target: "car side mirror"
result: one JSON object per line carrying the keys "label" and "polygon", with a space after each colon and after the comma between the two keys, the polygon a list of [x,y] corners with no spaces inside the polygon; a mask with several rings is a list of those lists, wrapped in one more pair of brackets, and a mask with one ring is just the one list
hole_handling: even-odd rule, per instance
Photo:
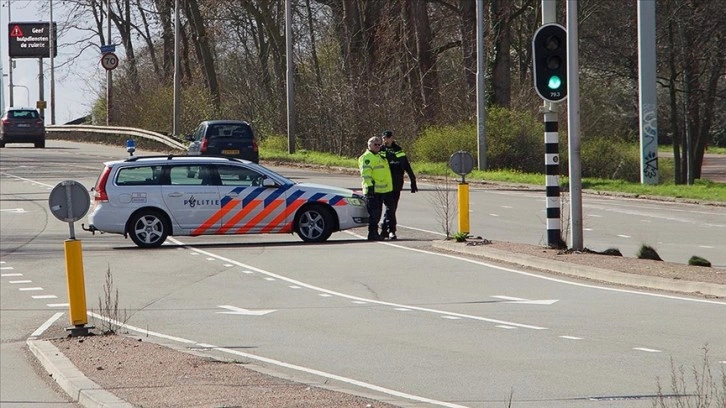
{"label": "car side mirror", "polygon": [[194,141],[194,135],[186,135],[185,138],[185,140],[190,141]]}
{"label": "car side mirror", "polygon": [[266,178],[263,179],[262,184],[263,187],[276,187],[277,185],[274,180],[271,179],[266,177]]}

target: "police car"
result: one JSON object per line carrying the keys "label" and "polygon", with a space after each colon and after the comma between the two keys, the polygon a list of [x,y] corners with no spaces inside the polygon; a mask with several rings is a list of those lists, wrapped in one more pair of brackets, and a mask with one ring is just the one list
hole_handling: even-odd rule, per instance
{"label": "police car", "polygon": [[93,190],[93,204],[88,219],[87,231],[123,234],[141,248],[160,247],[169,235],[182,236],[270,233],[296,233],[304,242],[324,242],[335,232],[367,225],[368,217],[364,197],[351,190],[329,186],[295,182],[252,162],[234,158],[166,155],[162,156],[137,156],[122,160],[106,162]]}

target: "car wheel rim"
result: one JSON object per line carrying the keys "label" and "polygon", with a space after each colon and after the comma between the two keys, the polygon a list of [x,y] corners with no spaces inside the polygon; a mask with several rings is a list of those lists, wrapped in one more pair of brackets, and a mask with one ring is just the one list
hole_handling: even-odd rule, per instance
{"label": "car wheel rim", "polygon": [[136,225],[135,234],[143,243],[152,244],[158,241],[163,234],[163,224],[159,218],[147,216],[140,218]]}
{"label": "car wheel rim", "polygon": [[311,239],[315,239],[322,235],[325,227],[325,223],[323,218],[320,213],[309,211],[303,214],[300,220],[299,227],[300,233],[307,238]]}

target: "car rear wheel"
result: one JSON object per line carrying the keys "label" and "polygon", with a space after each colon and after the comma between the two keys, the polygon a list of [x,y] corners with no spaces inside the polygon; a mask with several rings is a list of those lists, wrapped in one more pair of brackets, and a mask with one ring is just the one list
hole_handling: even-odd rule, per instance
{"label": "car rear wheel", "polygon": [[133,215],[129,223],[128,232],[133,242],[138,246],[142,248],[155,248],[161,246],[169,234],[170,228],[165,218],[160,212],[153,210],[143,210]]}
{"label": "car rear wheel", "polygon": [[296,222],[296,230],[301,239],[306,242],[324,242],[329,238],[333,231],[334,225],[333,218],[328,209],[320,205],[314,205],[303,208],[297,215]]}

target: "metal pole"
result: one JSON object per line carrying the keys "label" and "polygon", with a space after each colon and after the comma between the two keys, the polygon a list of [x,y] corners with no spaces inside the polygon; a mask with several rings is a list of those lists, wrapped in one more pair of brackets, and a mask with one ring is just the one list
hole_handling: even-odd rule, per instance
{"label": "metal pole", "polygon": [[179,123],[180,125],[180,58],[179,51],[180,53],[179,33],[180,29],[179,12],[179,0],[175,0],[174,5],[174,77],[173,94],[174,92],[173,101],[173,118],[172,135],[177,136],[180,132]]}
{"label": "metal pole", "polygon": [[53,18],[53,0],[49,0],[50,5],[49,44],[50,72],[50,103],[51,119],[50,124],[53,125],[55,124],[55,89],[54,66],[54,51],[55,36]]}
{"label": "metal pole", "polygon": [[286,32],[286,57],[287,73],[286,77],[287,87],[287,99],[288,153],[295,153],[296,137],[295,139],[296,127],[294,97],[294,65],[293,58],[292,35],[292,23],[291,0],[285,0]]}
{"label": "metal pole", "polygon": [[658,184],[659,177],[658,170],[658,145],[657,122],[656,73],[656,30],[655,23],[656,17],[655,2],[651,0],[638,0],[638,29],[639,73],[640,137],[641,159],[640,157],[641,184]]}
{"label": "metal pole", "polygon": [[478,170],[487,170],[486,156],[487,154],[486,135],[486,107],[485,76],[486,70],[484,50],[484,0],[477,0],[477,133],[477,146]]}
{"label": "metal pole", "polygon": [[[14,106],[14,102],[13,71],[13,60],[11,56],[8,60],[9,62],[9,106],[12,107]],[[7,0],[8,10],[8,23],[12,22],[11,15],[11,0]]]}
{"label": "metal pole", "polygon": [[581,167],[580,120],[579,72],[577,9],[577,0],[567,0],[567,30],[568,92],[568,115],[569,165],[570,213],[570,221],[572,237],[571,248],[577,251],[583,250],[582,200]]}
{"label": "metal pole", "polygon": [[[44,101],[44,79],[43,66],[43,62],[42,58],[38,58],[39,76],[39,101]],[[45,108],[44,108],[39,109],[39,110],[44,122],[45,122]]]}
{"label": "metal pole", "polygon": [[[106,92],[107,100],[107,118],[106,125],[110,126],[112,122],[112,79],[112,70],[107,70],[107,88]],[[107,34],[106,45],[111,45],[111,1],[107,0],[106,4],[107,12]]]}

